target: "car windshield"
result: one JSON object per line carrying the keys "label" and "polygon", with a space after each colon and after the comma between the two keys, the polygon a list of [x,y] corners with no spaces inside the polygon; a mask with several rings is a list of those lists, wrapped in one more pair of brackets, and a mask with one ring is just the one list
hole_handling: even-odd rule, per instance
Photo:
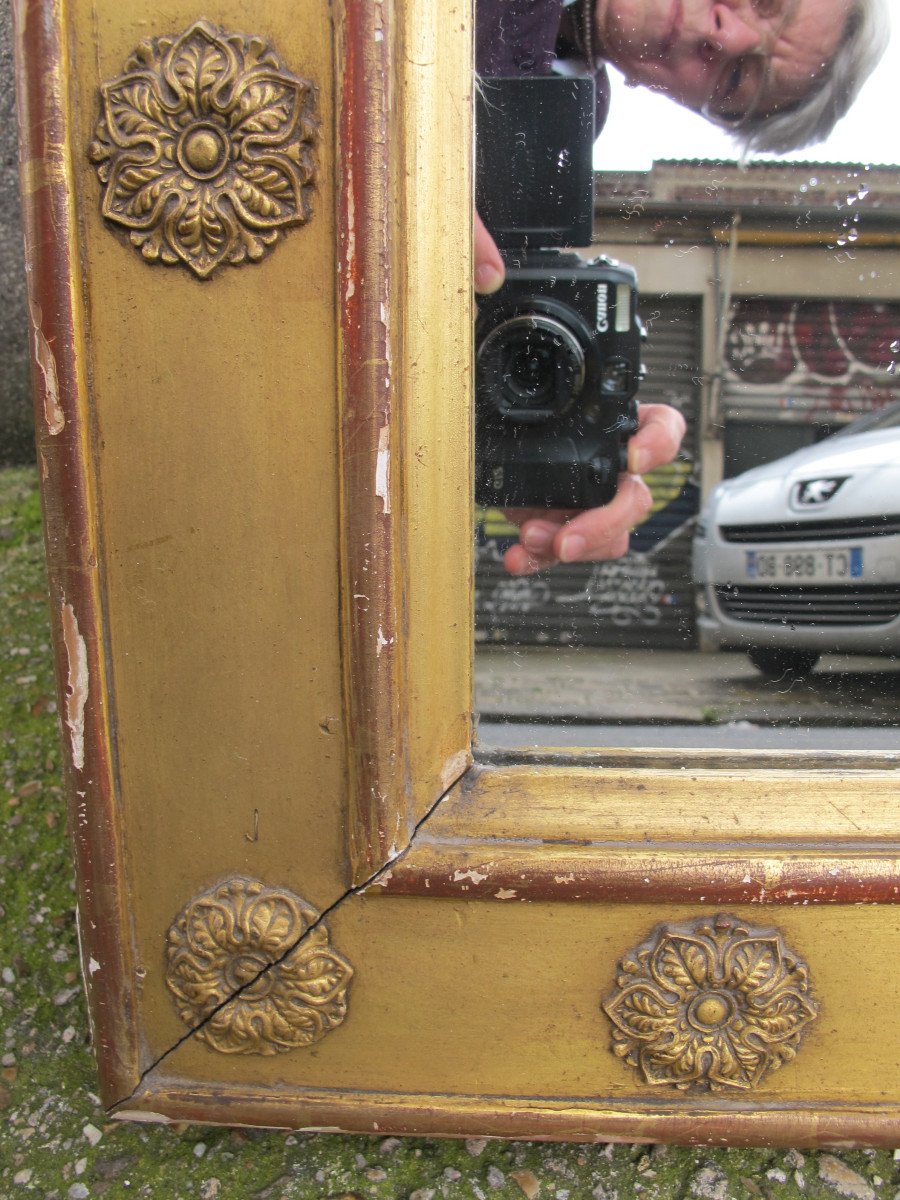
{"label": "car windshield", "polygon": [[832,435],[834,438],[847,437],[870,431],[900,427],[900,404],[889,404],[875,412],[869,413]]}

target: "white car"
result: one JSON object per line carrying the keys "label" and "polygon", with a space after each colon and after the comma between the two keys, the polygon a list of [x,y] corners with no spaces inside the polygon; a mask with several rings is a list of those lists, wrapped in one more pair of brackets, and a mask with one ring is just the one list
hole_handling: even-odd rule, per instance
{"label": "white car", "polygon": [[697,618],[701,650],[742,649],[761,672],[772,677],[808,674],[823,653],[900,654],[900,401],[863,417],[819,443],[724,482],[713,491],[698,520],[693,547],[693,570],[697,593]]}

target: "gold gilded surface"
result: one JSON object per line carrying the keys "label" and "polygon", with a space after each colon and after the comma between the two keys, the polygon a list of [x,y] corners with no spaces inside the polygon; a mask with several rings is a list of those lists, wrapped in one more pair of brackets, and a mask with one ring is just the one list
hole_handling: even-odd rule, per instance
{"label": "gold gilded surface", "polygon": [[[134,3],[105,7],[96,38],[73,39],[71,123],[80,255],[85,275],[86,354],[90,364],[91,469],[96,485],[107,646],[115,696],[114,735],[126,889],[134,900],[128,923],[141,985],[141,1053],[144,1067],[186,1033],[167,988],[160,939],[183,904],[215,881],[239,877],[277,881],[323,912],[346,890],[343,850],[346,765],[338,611],[338,502],[333,96],[333,22],[327,6],[249,14],[241,3],[220,4],[214,15],[221,28],[261,30],[300,77],[317,80],[322,124],[314,220],[285,239],[252,270],[221,270],[203,287],[188,269],[151,270],[125,239],[113,237],[100,211],[99,182],[83,148],[92,140],[99,83],[114,76],[147,33],[187,29],[198,12],[180,1],[152,14]],[[93,30],[92,4],[78,0],[69,16],[74,28]],[[245,1058],[210,1053],[219,1063]]]}
{"label": "gold gilded surface", "polygon": [[471,599],[475,569],[470,534],[474,522],[470,406],[474,313],[469,252],[472,240],[472,204],[448,203],[448,191],[471,191],[472,28],[468,4],[403,4],[402,51],[398,61],[403,102],[391,144],[405,146],[396,183],[404,188],[406,227],[398,241],[397,280],[403,280],[404,297],[395,308],[402,321],[403,372],[408,381],[409,398],[400,427],[403,439],[402,474],[409,528],[405,543],[406,614],[409,626],[407,669],[410,771],[418,783],[414,795],[414,820],[420,820],[436,798],[461,775],[471,760]]}
{"label": "gold gilded surface", "polygon": [[187,904],[168,931],[166,982],[181,1017],[190,1026],[198,1025],[197,1036],[214,1050],[231,1053],[272,1055],[311,1045],[344,1021],[347,1011],[347,994],[353,971],[350,963],[331,946],[328,931],[318,912],[297,896],[253,880],[235,879],[208,890]]}
{"label": "gold gilded surface", "polygon": [[180,34],[144,40],[125,63],[124,73],[100,86],[102,112],[89,153],[104,186],[102,216],[128,230],[131,241],[149,262],[181,263],[204,279],[224,263],[235,265],[261,259],[289,226],[305,223],[311,216],[310,194],[316,175],[313,150],[318,131],[315,86],[289,72],[272,46],[264,38],[226,31],[200,19]]}
{"label": "gold gilded surface", "polygon": [[652,937],[622,958],[616,990],[601,1004],[613,1026],[613,1051],[636,1069],[646,1084],[715,1091],[754,1088],[769,1071],[776,1069],[795,1057],[806,1026],[818,1016],[818,1005],[811,995],[808,967],[787,948],[779,931],[749,926],[726,914],[681,925],[660,927]]}
{"label": "gold gilded surface", "polygon": [[815,755],[743,752],[740,759],[705,750],[603,750],[587,756],[518,755],[481,771],[475,783],[437,813],[429,828],[432,836],[566,841],[576,843],[602,836],[619,842],[696,844],[701,841],[747,845],[755,841],[790,843],[840,841],[846,845],[878,839],[895,849],[900,837],[900,818],[896,804],[897,772],[894,757],[871,754],[862,764],[831,763],[827,750]]}
{"label": "gold gilded surface", "polygon": [[345,5],[336,9],[339,187],[338,210],[343,513],[341,550],[352,783],[348,836],[353,882],[363,883],[389,858],[403,851],[416,824],[471,762],[471,660],[459,636],[468,644],[472,571],[469,381],[473,322],[470,266],[471,206],[445,203],[449,163],[455,192],[469,193],[471,153],[470,91],[472,82],[469,7],[414,1],[400,4]]}
{"label": "gold gilded surface", "polygon": [[[838,1137],[847,1113],[887,1122],[898,1120],[895,1085],[900,1046],[894,979],[900,932],[892,906],[780,906],[761,912],[756,904],[729,910],[742,924],[777,925],[786,944],[810,962],[821,1018],[808,1024],[803,1046],[791,1064],[766,1075],[753,1090],[685,1091],[648,1085],[609,1050],[610,1025],[598,1002],[611,989],[624,949],[640,944],[658,924],[689,924],[702,915],[712,919],[718,910],[685,905],[482,902],[386,897],[372,900],[368,894],[350,898],[327,915],[333,941],[355,966],[349,1019],[309,1053],[278,1056],[212,1055],[197,1037],[183,1038],[147,1079],[146,1107],[161,1112],[153,1092],[181,1088],[186,1102],[205,1089],[233,1119],[244,1100],[281,1104],[269,1117],[298,1125],[320,1123],[360,1130],[368,1119],[388,1128],[384,1108],[399,1104],[391,1128],[414,1132],[426,1121],[440,1132],[504,1132],[509,1136],[564,1136],[576,1141],[607,1134],[702,1141],[706,1138],[796,1145],[800,1120],[810,1141]],[[342,1102],[338,1120],[316,1111],[317,1097]],[[866,1021],[859,1021],[860,979],[865,979]]]}

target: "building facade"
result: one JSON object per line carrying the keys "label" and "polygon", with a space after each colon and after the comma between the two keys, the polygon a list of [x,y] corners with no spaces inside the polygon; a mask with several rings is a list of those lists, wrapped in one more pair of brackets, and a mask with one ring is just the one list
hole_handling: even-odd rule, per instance
{"label": "building facade", "polygon": [[685,415],[689,431],[679,460],[650,477],[655,505],[650,519],[634,533],[630,555],[613,563],[559,567],[531,579],[508,579],[499,558],[514,530],[490,511],[479,527],[476,590],[476,632],[480,641],[676,647],[694,645],[693,587],[690,575],[690,545],[694,520],[703,497],[722,479],[810,444],[861,414],[900,396],[900,169],[847,165],[692,162],[657,162],[649,172],[596,174],[594,252],[601,251],[636,266],[640,285],[647,371],[640,399],[675,404]]}

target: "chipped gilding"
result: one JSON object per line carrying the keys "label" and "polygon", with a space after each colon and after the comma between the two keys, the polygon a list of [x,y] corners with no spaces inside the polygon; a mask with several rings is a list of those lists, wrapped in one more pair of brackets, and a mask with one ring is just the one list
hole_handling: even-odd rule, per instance
{"label": "chipped gilding", "polygon": [[35,362],[43,375],[43,404],[45,423],[49,434],[55,436],[62,432],[65,425],[65,415],[59,400],[59,385],[55,358],[49,343],[42,330],[42,312],[40,304],[29,298],[29,309],[34,335],[34,354]]}
{"label": "chipped gilding", "polygon": [[68,664],[65,706],[65,723],[69,733],[73,767],[81,772],[84,766],[84,714],[89,688],[89,680],[85,640],[79,631],[77,619],[72,605],[64,600],[61,612],[62,629]]}

